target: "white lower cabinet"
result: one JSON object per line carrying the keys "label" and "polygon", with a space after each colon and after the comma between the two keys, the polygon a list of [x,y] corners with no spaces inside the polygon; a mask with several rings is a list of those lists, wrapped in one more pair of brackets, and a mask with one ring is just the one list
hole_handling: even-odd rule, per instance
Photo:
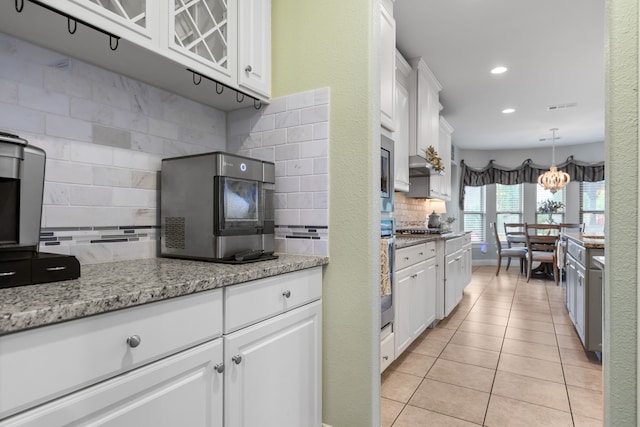
{"label": "white lower cabinet", "polygon": [[447,317],[462,299],[464,290],[471,280],[472,265],[471,252],[471,243],[469,233],[463,236],[453,238],[446,241],[445,246],[445,270],[444,315]]}
{"label": "white lower cabinet", "polygon": [[[309,269],[76,320],[7,335],[0,337],[0,427],[28,427],[85,426],[193,426],[212,427],[274,426],[282,427],[321,427],[321,312],[322,266]],[[223,330],[223,313],[234,322],[227,321]]]}
{"label": "white lower cabinet", "polygon": [[397,250],[396,256],[396,265],[400,264],[405,267],[396,272],[396,279],[394,313],[395,356],[397,357],[435,320],[436,312],[436,294],[437,264],[435,254],[435,242],[426,243]]}
{"label": "white lower cabinet", "polygon": [[223,375],[216,370],[216,365],[222,363],[222,338],[196,347],[56,400],[50,403],[24,413],[1,423],[2,426],[14,426],[47,427],[72,425],[121,427],[126,426],[165,426],[222,427]]}
{"label": "white lower cabinet", "polygon": [[312,426],[321,427],[321,375],[322,369],[321,338],[321,303],[318,301],[225,336],[225,426],[232,427],[287,427]]}

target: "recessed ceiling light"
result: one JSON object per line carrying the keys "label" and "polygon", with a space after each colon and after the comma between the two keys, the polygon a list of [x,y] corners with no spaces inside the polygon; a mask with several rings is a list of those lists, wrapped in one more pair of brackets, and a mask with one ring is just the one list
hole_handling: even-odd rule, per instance
{"label": "recessed ceiling light", "polygon": [[504,73],[508,70],[507,67],[502,66],[498,66],[494,68],[491,71],[492,74],[500,74]]}
{"label": "recessed ceiling light", "polygon": [[515,112],[516,110],[513,108],[507,108],[501,111],[503,112],[501,113],[506,114],[510,114]]}

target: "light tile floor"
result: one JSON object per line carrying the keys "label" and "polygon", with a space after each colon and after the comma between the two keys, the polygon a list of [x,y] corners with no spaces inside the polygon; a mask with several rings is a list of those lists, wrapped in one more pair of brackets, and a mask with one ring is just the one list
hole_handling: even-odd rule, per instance
{"label": "light tile floor", "polygon": [[432,329],[427,329],[382,375],[382,427],[449,426],[602,426],[602,371],[600,362],[592,354],[584,351],[564,306],[565,288],[551,282],[532,279],[529,283],[512,267],[508,273],[502,269],[499,276],[495,277],[495,267],[479,267],[474,269],[471,283],[465,290],[463,300],[452,314]]}

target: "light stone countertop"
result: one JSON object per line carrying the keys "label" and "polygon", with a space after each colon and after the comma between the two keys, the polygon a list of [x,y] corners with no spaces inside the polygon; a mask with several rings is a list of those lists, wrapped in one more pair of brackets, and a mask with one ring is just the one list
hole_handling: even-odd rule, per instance
{"label": "light stone countertop", "polygon": [[436,234],[396,234],[396,249],[400,249],[416,245],[423,243],[441,240],[449,240],[454,238],[461,237],[471,232],[450,232],[452,233]]}
{"label": "light stone countertop", "polygon": [[604,235],[586,235],[581,233],[573,232],[564,232],[563,235],[581,245],[586,248],[597,249],[604,249],[605,245],[605,240]]}
{"label": "light stone countertop", "polygon": [[139,305],[286,273],[328,264],[328,257],[278,254],[279,259],[236,265],[166,258],[156,258],[85,265],[81,266],[81,277],[74,280],[6,288],[0,288],[0,335]]}

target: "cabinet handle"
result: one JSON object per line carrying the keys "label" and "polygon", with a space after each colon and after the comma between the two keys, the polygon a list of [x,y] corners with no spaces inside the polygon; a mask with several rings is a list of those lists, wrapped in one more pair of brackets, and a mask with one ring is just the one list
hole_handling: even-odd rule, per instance
{"label": "cabinet handle", "polygon": [[424,255],[423,252],[419,252],[420,257],[421,256]]}
{"label": "cabinet handle", "polygon": [[290,290],[286,290],[281,294],[286,298],[290,298],[291,294]]}
{"label": "cabinet handle", "polygon": [[232,357],[232,361],[236,364],[238,365],[239,364],[242,362],[242,356],[240,355],[236,355]]}
{"label": "cabinet handle", "polygon": [[224,364],[222,363],[220,363],[216,365],[215,364],[214,369],[219,373],[223,373],[224,371]]}
{"label": "cabinet handle", "polygon": [[12,271],[8,272],[2,272],[0,273],[0,277],[4,277],[16,275],[16,273],[15,271]]}
{"label": "cabinet handle", "polygon": [[407,261],[411,258],[408,257],[404,257],[404,260]]}
{"label": "cabinet handle", "polygon": [[251,65],[247,65],[245,69],[245,72],[250,73],[252,71],[252,67]]}
{"label": "cabinet handle", "polygon": [[385,361],[389,359],[389,357],[387,356],[383,356],[383,360],[385,360]]}
{"label": "cabinet handle", "polygon": [[140,345],[141,341],[141,339],[139,335],[132,335],[127,338],[126,341],[130,348],[135,348]]}

